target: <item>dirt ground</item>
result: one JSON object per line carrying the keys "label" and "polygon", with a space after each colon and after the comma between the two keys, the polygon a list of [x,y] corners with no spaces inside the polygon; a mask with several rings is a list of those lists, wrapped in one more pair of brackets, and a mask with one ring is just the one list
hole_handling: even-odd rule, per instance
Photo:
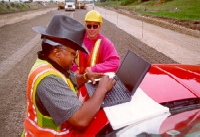
{"label": "dirt ground", "polygon": [[128,9],[130,8],[120,6],[118,7],[110,7],[104,6],[103,8],[111,10],[113,10],[119,13],[124,14],[133,18],[135,18],[139,20],[142,20],[148,23],[156,25],[164,28],[169,29],[185,34],[190,35],[194,37],[200,38],[200,21],[196,21],[184,20],[173,19],[161,17],[155,17],[148,15],[141,15],[133,11],[135,10],[131,9]]}
{"label": "dirt ground", "polygon": [[[29,71],[34,62],[36,58],[36,52],[41,49],[40,45],[40,41],[36,42],[33,47],[29,50],[23,50],[29,44],[34,42],[30,41],[34,39],[37,35],[31,28],[34,26],[46,26],[54,14],[66,14],[71,16],[72,13],[74,18],[82,22],[87,11],[85,10],[77,10],[74,12],[66,12],[62,10],[51,11],[44,15],[40,15],[30,19],[26,20],[13,24],[0,27],[0,39],[1,43],[0,48],[0,90],[1,94],[0,99],[0,118],[1,122],[0,127],[0,136],[20,136],[23,129],[23,121],[26,108],[26,82]],[[105,20],[102,28],[101,33],[106,36],[112,41],[116,48],[122,60],[128,49],[132,50],[143,58],[151,63],[159,63],[164,64],[173,63],[177,63],[177,62],[163,54],[143,43],[131,35],[122,30],[118,28],[113,24]],[[18,56],[22,56],[19,60]]]}

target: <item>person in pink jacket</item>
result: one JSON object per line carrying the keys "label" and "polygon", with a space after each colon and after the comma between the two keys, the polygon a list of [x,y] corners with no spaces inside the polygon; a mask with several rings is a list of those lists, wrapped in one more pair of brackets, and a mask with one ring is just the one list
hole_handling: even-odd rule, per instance
{"label": "person in pink jacket", "polygon": [[103,73],[110,72],[116,72],[120,64],[120,58],[115,48],[115,47],[110,40],[101,34],[99,32],[101,28],[102,22],[102,17],[99,12],[95,10],[91,10],[86,14],[84,22],[85,22],[86,33],[84,39],[84,44],[87,48],[90,53],[90,55],[88,55],[82,52],[80,52],[78,57],[76,60],[76,64],[74,64],[72,70],[76,72],[76,73],[83,74],[89,72],[99,72]]}

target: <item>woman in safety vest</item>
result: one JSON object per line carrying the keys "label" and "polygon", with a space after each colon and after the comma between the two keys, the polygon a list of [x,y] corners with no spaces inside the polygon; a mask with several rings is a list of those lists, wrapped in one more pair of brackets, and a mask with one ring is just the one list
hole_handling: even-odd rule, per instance
{"label": "woman in safety vest", "polygon": [[[105,95],[112,87],[115,83],[115,80],[111,79],[107,76],[100,73],[88,73],[81,75],[76,75],[72,72],[70,70],[79,50],[83,52],[88,53],[87,49],[82,44],[85,33],[85,29],[83,25],[77,21],[65,15],[54,15],[51,21],[47,27],[38,26],[33,28],[33,30],[42,35],[42,51],[38,51],[38,57],[30,72],[28,77],[27,94],[27,109],[24,122],[24,130],[22,136],[43,136],[47,137],[56,136],[70,136],[77,135],[81,131],[85,130],[98,112]],[[95,82],[95,78],[101,78],[98,88],[93,96],[85,102],[82,97],[78,97],[76,87],[78,88],[89,80]]]}
{"label": "woman in safety vest", "polygon": [[101,28],[102,23],[102,17],[99,12],[95,10],[91,10],[86,14],[84,22],[85,22],[86,34],[84,37],[84,45],[86,46],[90,53],[90,55],[87,54],[83,52],[80,52],[75,64],[73,66],[72,70],[76,72],[76,73],[83,74],[87,72],[99,72],[103,73],[110,72],[116,72],[120,64],[120,58],[114,46],[108,38],[99,33]]}

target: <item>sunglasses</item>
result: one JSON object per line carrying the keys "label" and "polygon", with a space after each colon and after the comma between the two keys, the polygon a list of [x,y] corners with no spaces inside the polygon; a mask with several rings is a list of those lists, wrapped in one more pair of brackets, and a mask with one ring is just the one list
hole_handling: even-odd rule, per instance
{"label": "sunglasses", "polygon": [[95,29],[99,28],[99,25],[96,25],[88,24],[86,25],[88,29],[92,29],[91,28]]}

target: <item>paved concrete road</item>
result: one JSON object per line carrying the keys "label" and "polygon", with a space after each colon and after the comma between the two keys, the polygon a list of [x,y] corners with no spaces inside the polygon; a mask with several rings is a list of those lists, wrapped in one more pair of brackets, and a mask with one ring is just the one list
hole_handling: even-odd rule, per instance
{"label": "paved concrete road", "polygon": [[53,10],[57,10],[57,7],[53,7],[51,8],[43,9],[30,11],[20,12],[19,12],[12,14],[8,14],[0,15],[0,27],[6,25],[15,23],[23,20],[27,20],[32,18],[38,15],[46,14],[48,12]]}

